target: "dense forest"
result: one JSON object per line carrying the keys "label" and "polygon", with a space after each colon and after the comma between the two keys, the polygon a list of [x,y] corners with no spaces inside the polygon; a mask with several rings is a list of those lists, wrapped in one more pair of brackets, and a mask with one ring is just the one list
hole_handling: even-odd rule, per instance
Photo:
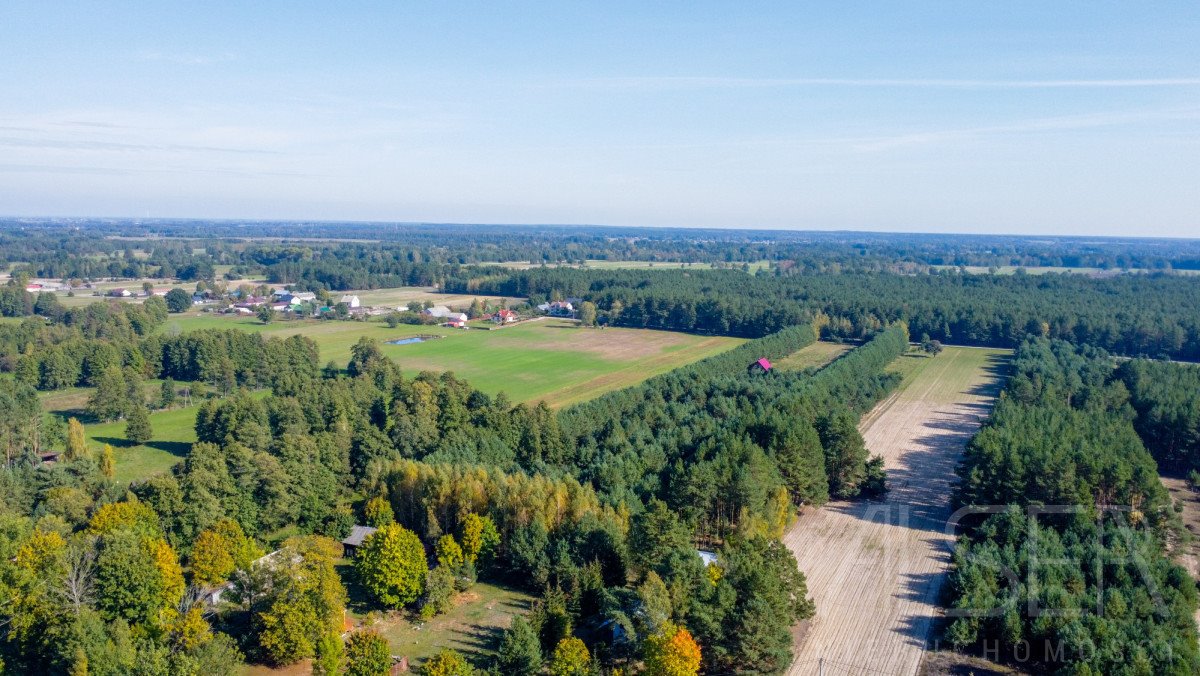
{"label": "dense forest", "polygon": [[974,275],[951,272],[923,275],[872,273],[786,277],[756,276],[749,279],[732,271],[597,271],[547,269],[515,272],[507,276],[477,281],[463,291],[540,299],[576,296],[595,302],[613,324],[756,337],[800,321],[819,321],[827,338],[852,338],[871,333],[887,323],[906,320],[914,336],[926,335],[945,343],[1006,347],[1015,347],[1028,336],[1041,336],[1094,345],[1125,354],[1200,359],[1200,280],[1185,277],[1130,275],[1097,280],[1075,275]]}
{"label": "dense forest", "polygon": [[948,639],[962,648],[998,641],[1006,660],[1032,659],[1048,671],[1067,674],[1195,674],[1200,668],[1194,617],[1198,602],[1195,582],[1165,555],[1165,541],[1175,526],[1166,491],[1159,482],[1155,463],[1133,427],[1127,389],[1113,374],[1113,361],[1101,350],[1037,338],[1023,344],[1014,361],[1014,373],[990,420],[971,442],[959,472],[962,479],[958,502],[990,514],[982,523],[971,522],[955,553],[950,586]]}
{"label": "dense forest", "polygon": [[1147,447],[1162,467],[1183,473],[1200,472],[1200,369],[1193,365],[1143,360],[1132,360],[1121,364],[1116,375],[1130,392],[1130,402],[1137,414],[1134,424]]}
{"label": "dense forest", "polygon": [[[143,673],[214,673],[244,659],[279,664],[325,654],[325,631],[346,601],[332,566],[340,540],[357,520],[395,529],[397,551],[416,551],[413,565],[425,571],[427,552],[439,561],[402,588],[391,578],[378,584],[379,601],[439,613],[450,587],[464,588],[479,576],[527,587],[544,599],[529,617],[548,660],[562,641],[579,640],[604,665],[639,660],[664,630],[686,626],[702,650],[705,669],[776,672],[791,660],[791,624],[814,613],[795,560],[778,539],[798,504],[886,489],[881,468],[869,459],[856,428],[857,415],[895,385],[882,368],[908,346],[904,326],[889,328],[821,371],[754,373],[745,367],[760,357],[780,358],[815,340],[814,327],[800,325],[562,413],[484,395],[450,374],[405,378],[370,339],[355,345],[348,369],[317,369],[312,342],[298,336],[282,341],[237,332],[203,331],[172,336],[134,328],[127,313],[146,313],[145,306],[97,305],[90,322],[11,325],[18,373],[38,373],[38,380],[0,378],[7,457],[3,482],[1,590],[10,600],[2,657],[11,670],[56,673],[90,665],[91,673],[121,673],[121,665],[144,664]],[[111,481],[111,456],[96,457],[69,436],[63,461],[49,466],[38,462],[40,409],[32,387],[39,385],[45,354],[61,354],[76,379],[160,377],[228,383],[228,396],[208,400],[195,417],[198,441],[175,471],[124,487]],[[124,381],[112,388],[114,417],[151,404]],[[214,612],[200,601],[208,587],[230,583],[235,601]],[[288,560],[265,579],[253,560],[279,546]],[[706,569],[694,550],[698,544],[718,550],[718,562]],[[468,561],[445,554],[483,537]],[[92,336],[79,362],[67,358],[80,335]],[[363,581],[379,573],[363,562]],[[265,398],[240,388],[270,388]]]}

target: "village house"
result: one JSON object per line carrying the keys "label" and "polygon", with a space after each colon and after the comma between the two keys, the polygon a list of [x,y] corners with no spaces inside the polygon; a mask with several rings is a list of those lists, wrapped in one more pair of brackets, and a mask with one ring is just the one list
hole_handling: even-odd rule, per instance
{"label": "village house", "polygon": [[122,288],[114,288],[109,291],[107,295],[113,297],[129,297],[133,295],[129,290]]}
{"label": "village house", "polygon": [[537,306],[539,311],[552,316],[565,317],[570,317],[574,315],[575,307],[570,301],[552,301],[554,302],[544,303]]}
{"label": "village house", "polygon": [[359,297],[356,295],[344,295],[340,298],[339,303],[346,304],[348,308],[353,309],[359,308],[361,304]]}
{"label": "village house", "polygon": [[277,302],[280,302],[295,306],[305,303],[315,303],[316,299],[316,294],[311,292],[302,292],[276,291],[273,295]]}
{"label": "village house", "polygon": [[518,316],[516,312],[506,309],[500,309],[492,317],[493,321],[498,324],[504,324],[513,323],[518,320]]}

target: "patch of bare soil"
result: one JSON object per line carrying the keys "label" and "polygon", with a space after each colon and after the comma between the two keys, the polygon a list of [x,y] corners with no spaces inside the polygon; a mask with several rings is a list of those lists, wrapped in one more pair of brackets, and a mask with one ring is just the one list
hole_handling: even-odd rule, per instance
{"label": "patch of bare soil", "polygon": [[945,533],[956,465],[963,449],[990,410],[998,388],[994,371],[964,352],[944,354],[922,371],[901,393],[881,403],[865,420],[863,432],[869,451],[884,458],[890,490],[882,501],[833,502],[819,509],[807,509],[783,538],[804,571],[817,611],[799,641],[790,674],[892,674],[917,675],[934,623],[940,615],[937,600],[953,548],[953,536]]}
{"label": "patch of bare soil", "polygon": [[[1179,514],[1186,530],[1186,536],[1170,543],[1171,554],[1175,561],[1186,568],[1193,578],[1200,578],[1200,493],[1192,489],[1190,483],[1184,478],[1168,476],[1161,476],[1161,481],[1168,490],[1173,502],[1181,506],[1182,510]],[[1200,626],[1200,609],[1196,614],[1197,625]]]}

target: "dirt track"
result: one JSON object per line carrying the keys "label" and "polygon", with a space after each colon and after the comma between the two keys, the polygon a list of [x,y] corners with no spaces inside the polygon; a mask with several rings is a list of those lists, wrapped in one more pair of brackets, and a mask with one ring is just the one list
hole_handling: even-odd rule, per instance
{"label": "dirt track", "polygon": [[870,452],[884,456],[891,488],[884,502],[834,502],[816,510],[806,510],[783,539],[795,554],[817,607],[817,615],[804,630],[789,674],[817,674],[823,657],[825,675],[860,674],[910,675],[917,673],[936,612],[936,599],[946,570],[953,539],[944,533],[956,463],[965,445],[989,411],[998,388],[998,352],[966,348],[949,348],[936,358],[902,357],[896,366],[907,374],[903,387],[864,418],[862,431]]}

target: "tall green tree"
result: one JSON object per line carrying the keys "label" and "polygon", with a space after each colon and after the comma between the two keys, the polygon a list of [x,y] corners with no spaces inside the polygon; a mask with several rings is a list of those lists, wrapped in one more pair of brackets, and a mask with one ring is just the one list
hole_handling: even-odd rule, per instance
{"label": "tall green tree", "polygon": [[192,305],[192,295],[180,288],[173,288],[165,295],[164,299],[169,312],[176,313],[181,313],[187,311]]}
{"label": "tall green tree", "polygon": [[127,396],[125,379],[119,367],[113,366],[106,369],[97,377],[94,390],[87,403],[87,413],[95,419],[104,422],[116,420],[125,415],[129,405]]}
{"label": "tall green tree", "polygon": [[132,406],[127,414],[125,436],[129,441],[135,444],[143,444],[153,439],[153,431],[147,407],[142,404]]}
{"label": "tall green tree", "polygon": [[524,617],[517,616],[513,619],[512,623],[502,636],[496,660],[496,666],[500,673],[516,676],[535,676],[540,673],[542,665],[542,656],[537,634]]}

